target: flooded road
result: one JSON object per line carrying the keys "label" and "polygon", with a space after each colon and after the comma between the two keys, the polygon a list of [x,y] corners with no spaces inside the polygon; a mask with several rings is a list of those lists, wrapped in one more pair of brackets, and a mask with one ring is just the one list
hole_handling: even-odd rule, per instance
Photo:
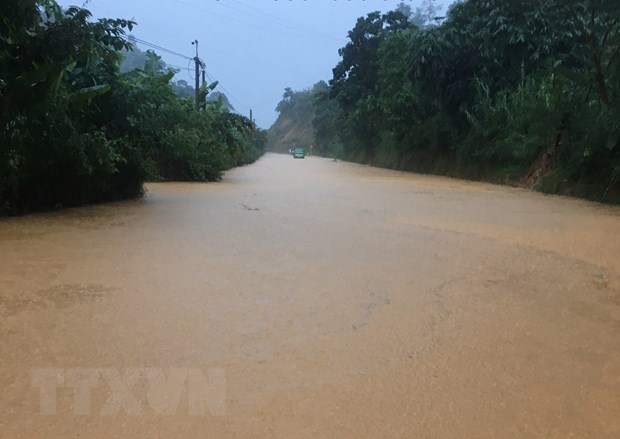
{"label": "flooded road", "polygon": [[620,209],[509,188],[388,171],[312,157],[300,161],[284,155],[267,155],[254,165],[230,171],[221,184],[150,184],[145,199],[0,220],[0,438],[132,437],[285,438],[620,438]]}

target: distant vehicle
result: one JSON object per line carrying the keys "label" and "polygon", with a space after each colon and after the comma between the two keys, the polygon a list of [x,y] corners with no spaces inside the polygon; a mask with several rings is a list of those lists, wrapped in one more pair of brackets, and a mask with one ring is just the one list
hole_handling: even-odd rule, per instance
{"label": "distant vehicle", "polygon": [[306,154],[304,149],[300,148],[296,148],[293,152],[293,156],[296,160],[297,159],[299,158],[304,159]]}

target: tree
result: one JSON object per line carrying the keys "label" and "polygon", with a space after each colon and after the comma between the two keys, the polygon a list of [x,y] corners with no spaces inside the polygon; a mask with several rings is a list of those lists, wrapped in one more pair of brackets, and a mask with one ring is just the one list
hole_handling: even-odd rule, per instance
{"label": "tree", "polygon": [[333,155],[337,157],[342,157],[342,142],[340,136],[340,128],[342,121],[342,114],[337,101],[330,97],[330,91],[329,86],[325,81],[321,81],[314,85],[312,90],[314,97],[314,116],[312,123],[315,133],[315,153],[319,155]]}
{"label": "tree", "polygon": [[378,12],[374,12],[358,19],[356,25],[348,34],[350,41],[345,47],[340,49],[339,53],[342,59],[333,70],[333,78],[330,82],[331,92],[331,97],[337,101],[342,111],[344,128],[348,133],[347,140],[344,145],[350,154],[359,155],[362,160],[371,160],[374,155],[374,150],[377,140],[377,134],[380,129],[381,121],[374,95],[377,91],[379,68],[377,53],[382,42],[391,34],[406,30],[409,26],[408,17],[399,11],[392,11],[382,15]]}
{"label": "tree", "polygon": [[118,70],[124,54],[131,46],[123,36],[135,24],[129,21],[110,19],[93,20],[89,10],[73,7],[63,10],[52,0],[8,0],[0,5],[3,24],[0,31],[0,213],[14,213],[139,196],[146,178],[213,180],[220,178],[223,169],[256,159],[263,152],[252,143],[251,122],[242,116],[229,114],[219,103],[207,105],[205,111],[196,112],[189,101],[177,95],[171,85],[175,70],[166,68],[154,52],[146,52],[146,61],[142,67],[123,74]]}
{"label": "tree", "polygon": [[[521,179],[550,191],[563,191],[566,184],[577,184],[589,188],[583,195],[602,197],[611,194],[620,177],[620,3],[600,0],[539,1],[465,0],[452,5],[440,22],[434,19],[436,10],[431,0],[413,13],[409,5],[401,3],[394,14],[374,13],[359,19],[349,34],[350,42],[340,50],[341,59],[334,69],[328,97],[318,98],[314,123],[322,144],[341,139],[345,158],[394,167],[510,181]],[[541,176],[531,181],[530,175]]]}

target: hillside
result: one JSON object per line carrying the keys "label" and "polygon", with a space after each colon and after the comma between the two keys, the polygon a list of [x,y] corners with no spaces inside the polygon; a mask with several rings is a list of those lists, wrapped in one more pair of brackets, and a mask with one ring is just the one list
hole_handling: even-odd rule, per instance
{"label": "hillside", "polygon": [[283,100],[279,103],[276,109],[279,113],[279,117],[273,125],[267,130],[268,142],[268,150],[272,152],[286,152],[290,149],[299,147],[309,149],[310,145],[315,144],[315,132],[312,123],[314,116],[314,94],[312,90],[296,91],[286,88],[283,96]]}
{"label": "hillside", "polygon": [[273,152],[286,152],[290,149],[299,147],[309,149],[309,146],[314,143],[314,131],[311,122],[313,118],[303,117],[296,117],[290,114],[281,114],[273,125],[267,130],[268,142],[268,151]]}

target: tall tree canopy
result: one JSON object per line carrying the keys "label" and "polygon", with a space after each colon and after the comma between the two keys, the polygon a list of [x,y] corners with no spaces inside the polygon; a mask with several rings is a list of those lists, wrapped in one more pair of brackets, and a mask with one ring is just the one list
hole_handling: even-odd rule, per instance
{"label": "tall tree canopy", "polygon": [[[620,2],[601,0],[522,0],[518,1],[492,0],[483,1],[465,0],[450,6],[446,17],[430,17],[436,11],[413,13],[406,3],[389,14],[372,13],[359,19],[349,34],[349,42],[340,51],[341,60],[334,69],[328,92],[317,95],[315,124],[318,148],[338,148],[338,154],[351,159],[392,167],[504,181],[521,181],[550,191],[569,192],[601,199],[617,196],[620,170]],[[338,119],[338,129],[334,129],[333,119]]]}

